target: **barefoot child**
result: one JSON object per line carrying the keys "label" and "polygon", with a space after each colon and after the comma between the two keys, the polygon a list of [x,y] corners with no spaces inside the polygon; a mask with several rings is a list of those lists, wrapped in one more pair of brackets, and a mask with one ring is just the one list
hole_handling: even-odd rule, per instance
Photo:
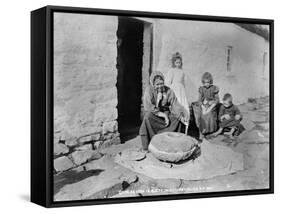
{"label": "barefoot child", "polygon": [[223,103],[220,108],[218,117],[220,122],[219,123],[219,129],[215,134],[214,132],[215,137],[224,131],[230,130],[224,134],[228,134],[232,139],[234,135],[238,136],[241,132],[245,130],[245,129],[241,123],[240,123],[242,119],[242,115],[239,110],[237,106],[232,103],[232,95],[228,93],[226,93],[223,98]]}

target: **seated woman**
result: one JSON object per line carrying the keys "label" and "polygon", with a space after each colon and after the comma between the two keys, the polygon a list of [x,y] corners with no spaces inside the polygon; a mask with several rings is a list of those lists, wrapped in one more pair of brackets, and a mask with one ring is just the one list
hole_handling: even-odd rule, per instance
{"label": "seated woman", "polygon": [[168,87],[164,85],[164,75],[160,72],[155,72],[151,74],[150,81],[150,85],[146,89],[144,96],[144,105],[145,115],[140,128],[139,133],[141,137],[142,145],[144,151],[147,151],[149,143],[153,136],[159,133],[171,131],[172,132],[180,132],[182,124],[189,120],[189,114],[182,105],[180,105],[176,97],[174,92]]}

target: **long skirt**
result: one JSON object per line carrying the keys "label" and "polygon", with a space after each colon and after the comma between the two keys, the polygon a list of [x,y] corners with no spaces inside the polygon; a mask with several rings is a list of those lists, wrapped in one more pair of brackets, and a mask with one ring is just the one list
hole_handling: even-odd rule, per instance
{"label": "long skirt", "polygon": [[173,114],[169,113],[168,116],[169,120],[169,124],[167,127],[163,118],[157,116],[151,112],[147,112],[144,117],[140,128],[139,133],[141,137],[142,146],[144,150],[147,150],[148,148],[149,143],[153,136],[159,133],[166,132],[180,132],[182,127],[182,124],[178,118]]}
{"label": "long skirt", "polygon": [[192,104],[192,107],[195,119],[196,124],[199,129],[201,133],[206,134],[211,133],[216,131],[218,127],[217,122],[217,106],[213,108],[210,112],[206,114],[202,114],[202,109],[199,103],[197,102],[196,102]]}
{"label": "long skirt", "polygon": [[234,128],[236,129],[235,134],[235,135],[239,135],[241,133],[245,130],[244,126],[240,123],[241,119],[240,120],[236,120],[232,118],[233,119],[225,120],[221,121],[219,124],[220,127],[224,129],[228,129],[229,127],[229,129]]}
{"label": "long skirt", "polygon": [[173,82],[170,86],[170,87],[174,92],[177,98],[177,99],[182,106],[183,106],[186,111],[188,115],[188,117],[190,116],[190,112],[189,105],[187,98],[187,96],[185,90],[185,89],[182,83],[178,82]]}

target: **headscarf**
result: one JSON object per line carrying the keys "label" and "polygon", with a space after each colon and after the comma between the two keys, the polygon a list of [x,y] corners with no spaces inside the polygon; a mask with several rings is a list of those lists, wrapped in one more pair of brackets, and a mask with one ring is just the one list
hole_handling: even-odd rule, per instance
{"label": "headscarf", "polygon": [[162,78],[164,82],[165,80],[164,75],[159,71],[156,71],[152,72],[152,73],[150,77],[150,82],[151,86],[154,86],[154,81],[157,76]]}
{"label": "headscarf", "polygon": [[177,100],[175,95],[173,91],[168,87],[164,85],[164,90],[165,91],[161,92],[161,97],[159,96],[154,88],[154,83],[155,77],[159,76],[160,77],[164,80],[165,80],[164,75],[159,71],[155,71],[151,74],[150,79],[150,84],[148,88],[146,90],[144,97],[144,107],[146,111],[150,111],[155,112],[159,111],[158,105],[161,100],[161,106],[165,106],[168,101],[171,105],[170,106],[170,111],[178,118],[183,115],[184,117],[189,119],[189,112],[186,112],[185,108],[182,107]]}
{"label": "headscarf", "polygon": [[163,81],[165,81],[164,75],[159,71],[155,71],[151,74],[150,79],[150,81],[151,87],[154,93],[154,95],[156,98],[156,106],[157,108],[161,100],[164,105],[165,103],[166,101],[167,103],[167,94],[164,86],[160,91],[155,91],[154,86],[154,82],[156,77],[158,77],[162,78]]}

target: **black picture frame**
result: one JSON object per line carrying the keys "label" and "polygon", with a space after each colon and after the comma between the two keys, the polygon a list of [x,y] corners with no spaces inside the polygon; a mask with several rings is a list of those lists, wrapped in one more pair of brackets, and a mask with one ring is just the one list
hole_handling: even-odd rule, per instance
{"label": "black picture frame", "polygon": [[[267,19],[259,19],[215,16],[195,15],[148,12],[118,10],[100,9],[72,7],[54,6],[47,6],[31,12],[31,201],[45,207],[55,207],[85,205],[111,204],[120,203],[183,199],[198,198],[219,197],[249,195],[274,193],[274,21]],[[53,86],[53,12],[87,14],[113,15],[120,16],[133,16],[155,18],[162,18],[188,20],[219,22],[247,23],[256,24],[265,24],[270,26],[270,32],[269,39],[270,45],[269,49],[270,59],[270,154],[270,180],[269,189],[262,189],[235,191],[184,194],[153,196],[147,196],[139,198],[98,199],[93,200],[53,202],[53,152],[53,95],[54,91]]]}

